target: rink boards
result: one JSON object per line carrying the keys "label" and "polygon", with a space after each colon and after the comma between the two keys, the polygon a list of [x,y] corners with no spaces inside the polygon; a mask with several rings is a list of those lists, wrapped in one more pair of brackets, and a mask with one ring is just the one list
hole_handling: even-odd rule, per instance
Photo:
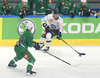
{"label": "rink boards", "polygon": [[[77,16],[73,19],[68,16],[61,16],[64,21],[63,30],[62,38],[71,45],[100,45],[100,18],[97,19],[92,16],[87,18],[88,17],[81,17]],[[16,16],[0,16],[0,46],[14,46],[19,37],[17,30],[17,26],[18,24],[22,19]],[[34,41],[40,42],[39,41],[43,31],[45,30],[43,29],[41,23],[41,19],[45,16],[29,16],[25,18],[24,19],[28,18],[26,19],[30,19],[33,20],[36,25],[36,32],[34,36]],[[52,40],[51,46],[52,45],[66,45],[61,41],[56,39],[56,38],[55,36]]]}

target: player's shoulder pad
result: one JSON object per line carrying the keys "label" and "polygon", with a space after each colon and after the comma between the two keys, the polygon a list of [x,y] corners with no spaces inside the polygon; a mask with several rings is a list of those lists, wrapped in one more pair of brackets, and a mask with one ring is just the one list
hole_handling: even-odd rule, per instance
{"label": "player's shoulder pad", "polygon": [[88,8],[90,6],[87,2],[86,5]]}
{"label": "player's shoulder pad", "polygon": [[21,3],[20,3],[16,5],[21,5]]}
{"label": "player's shoulder pad", "polygon": [[76,4],[76,8],[79,8],[81,4],[80,2]]}
{"label": "player's shoulder pad", "polygon": [[47,17],[49,17],[53,16],[53,14],[48,14]]}
{"label": "player's shoulder pad", "polygon": [[23,3],[19,3],[18,6],[21,6],[22,4]]}
{"label": "player's shoulder pad", "polygon": [[60,22],[63,22],[63,20],[59,15],[59,18]]}
{"label": "player's shoulder pad", "polygon": [[17,8],[21,8],[19,7],[23,4],[20,3],[16,5]]}
{"label": "player's shoulder pad", "polygon": [[31,5],[27,4],[28,7]]}
{"label": "player's shoulder pad", "polygon": [[22,4],[20,3],[16,5],[18,7]]}

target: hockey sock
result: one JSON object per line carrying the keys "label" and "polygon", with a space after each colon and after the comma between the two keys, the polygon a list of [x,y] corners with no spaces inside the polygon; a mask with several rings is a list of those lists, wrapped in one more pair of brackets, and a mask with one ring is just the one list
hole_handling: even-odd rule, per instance
{"label": "hockey sock", "polygon": [[46,47],[50,47],[51,41],[46,41]]}
{"label": "hockey sock", "polygon": [[41,37],[40,40],[40,44],[39,44],[41,48],[44,44],[45,38]]}
{"label": "hockey sock", "polygon": [[27,70],[32,70],[34,63],[30,63],[32,62],[28,63]]}
{"label": "hockey sock", "polygon": [[15,56],[14,59],[11,60],[9,64],[13,64],[12,65],[16,63],[18,60]]}

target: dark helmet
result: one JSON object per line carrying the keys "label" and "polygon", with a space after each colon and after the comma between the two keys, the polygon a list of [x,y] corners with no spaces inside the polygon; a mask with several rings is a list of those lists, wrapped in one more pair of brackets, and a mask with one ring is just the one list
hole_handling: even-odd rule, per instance
{"label": "dark helmet", "polygon": [[56,8],[56,10],[54,10],[54,14],[59,14],[59,12]]}

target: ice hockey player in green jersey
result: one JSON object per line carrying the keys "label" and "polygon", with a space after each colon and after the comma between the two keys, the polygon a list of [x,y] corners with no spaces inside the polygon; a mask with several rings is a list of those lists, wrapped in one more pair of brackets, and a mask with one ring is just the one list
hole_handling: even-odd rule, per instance
{"label": "ice hockey player in green jersey", "polygon": [[72,10],[74,6],[74,4],[73,0],[59,0],[56,5],[55,8],[56,9],[58,9],[60,13],[60,14],[65,15],[69,15]]}
{"label": "ice hockey player in green jersey", "polygon": [[13,9],[12,5],[8,3],[8,0],[3,0],[3,4],[0,4],[0,15],[12,15],[13,13]]}
{"label": "ice hockey player in green jersey", "polygon": [[91,10],[90,9],[90,5],[87,3],[86,2],[88,1],[84,0],[79,0],[82,2],[79,2],[76,6],[76,14],[81,16],[85,16],[89,17],[90,15]]}
{"label": "ice hockey player in green jersey", "polygon": [[31,32],[33,27],[31,23],[27,23],[26,26],[26,30],[23,34],[23,35],[20,36],[19,40],[16,44],[14,48],[16,55],[17,56],[13,58],[8,65],[8,67],[16,67],[17,65],[15,63],[22,59],[23,58],[24,58],[29,62],[27,66],[27,72],[25,72],[29,75],[34,74],[36,74],[36,72],[32,71],[33,66],[35,62],[35,59],[32,55],[28,50],[28,46],[29,47],[39,48],[39,43],[33,41],[33,34]]}
{"label": "ice hockey player in green jersey", "polygon": [[52,13],[51,6],[51,0],[35,0],[35,4],[36,14],[39,15],[44,15],[47,14],[45,15],[50,14]]}
{"label": "ice hockey player in green jersey", "polygon": [[35,0],[28,0],[28,3],[30,7],[30,12],[31,10],[30,15],[33,15],[33,5],[35,2]]}
{"label": "ice hockey player in green jersey", "polygon": [[14,10],[15,15],[20,16],[22,18],[23,18],[28,15],[29,15],[30,11],[30,6],[28,4],[28,0],[22,0],[22,2],[17,5]]}
{"label": "ice hockey player in green jersey", "polygon": [[33,3],[34,5],[35,0],[28,0],[28,4],[29,4],[31,10],[33,7]]}

